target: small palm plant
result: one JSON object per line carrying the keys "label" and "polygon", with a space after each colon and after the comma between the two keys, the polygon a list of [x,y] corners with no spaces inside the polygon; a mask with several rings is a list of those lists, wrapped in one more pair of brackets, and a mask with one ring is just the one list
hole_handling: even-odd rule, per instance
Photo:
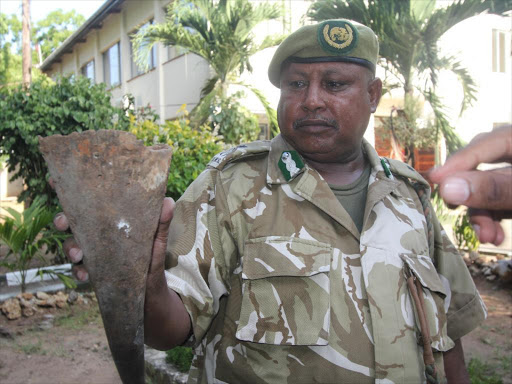
{"label": "small palm plant", "polygon": [[[26,291],[26,282],[27,272],[32,260],[37,256],[45,263],[42,248],[46,245],[47,247],[56,246],[60,253],[62,250],[62,243],[69,235],[59,232],[52,228],[50,228],[55,214],[45,206],[43,199],[37,197],[30,206],[21,213],[11,208],[3,208],[9,215],[0,215],[0,242],[8,247],[8,251],[3,260],[0,261],[0,265],[6,267],[11,271],[19,271],[21,277],[20,281],[22,293]],[[73,280],[63,274],[46,270],[44,273],[52,273],[58,276],[66,286],[73,287],[75,284]],[[39,273],[43,273],[41,269]]]}

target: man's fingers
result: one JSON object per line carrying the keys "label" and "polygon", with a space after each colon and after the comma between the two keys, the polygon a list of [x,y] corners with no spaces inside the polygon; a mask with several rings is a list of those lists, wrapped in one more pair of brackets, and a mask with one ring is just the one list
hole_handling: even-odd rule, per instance
{"label": "man's fingers", "polygon": [[467,171],[474,169],[481,163],[512,162],[512,126],[506,126],[494,130],[494,131],[478,135],[470,144],[449,158],[442,167],[435,169],[430,172],[429,177],[433,182],[437,183],[441,182],[444,178],[456,172]]}
{"label": "man's fingers", "polygon": [[512,210],[512,168],[509,167],[504,169],[491,171],[478,171],[462,172],[447,177],[440,183],[440,194],[446,203],[456,205],[464,205],[475,208],[497,210]]}
{"label": "man's fingers", "polygon": [[66,231],[69,227],[69,223],[67,218],[63,212],[60,212],[55,215],[53,222],[57,230],[62,231]]}
{"label": "man's fingers", "polygon": [[476,233],[481,243],[492,243],[496,245],[500,245],[504,240],[504,233],[503,229],[498,221],[493,217],[492,212],[485,210],[469,210],[470,222]]}
{"label": "man's fingers", "polygon": [[169,228],[174,213],[175,201],[171,198],[165,198],[163,204],[159,223],[155,237],[155,240],[153,246],[153,254],[149,272],[150,273],[162,268],[165,260],[165,252],[167,247],[167,243]]}
{"label": "man's fingers", "polygon": [[65,240],[63,244],[63,248],[65,255],[69,258],[72,263],[77,263],[83,260],[83,253],[82,251],[76,242],[74,238],[69,238]]}
{"label": "man's fingers", "polygon": [[80,265],[73,265],[72,268],[72,274],[80,281],[84,281],[88,280],[89,276],[87,271],[84,266]]}
{"label": "man's fingers", "polygon": [[52,189],[55,189],[55,183],[53,178],[51,177],[49,177],[49,181],[48,179],[49,184]]}

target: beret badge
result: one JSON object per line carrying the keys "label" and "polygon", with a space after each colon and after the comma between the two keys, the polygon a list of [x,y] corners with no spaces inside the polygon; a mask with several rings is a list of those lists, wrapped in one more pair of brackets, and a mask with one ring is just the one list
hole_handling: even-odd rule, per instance
{"label": "beret badge", "polygon": [[343,55],[348,53],[357,46],[358,36],[358,30],[350,23],[343,20],[332,20],[318,25],[318,42],[325,51],[339,55]]}

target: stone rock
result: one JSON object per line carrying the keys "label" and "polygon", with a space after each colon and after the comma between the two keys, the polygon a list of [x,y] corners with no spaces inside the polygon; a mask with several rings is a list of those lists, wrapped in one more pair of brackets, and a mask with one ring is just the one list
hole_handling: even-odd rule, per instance
{"label": "stone rock", "polygon": [[54,316],[50,314],[45,314],[43,317],[43,321],[41,321],[38,325],[39,329],[42,330],[47,330],[53,328],[54,322]]}
{"label": "stone rock", "polygon": [[508,259],[500,259],[493,268],[493,273],[499,276],[500,280],[504,282],[507,282],[512,281],[512,260]]}
{"label": "stone rock", "polygon": [[34,296],[33,294],[29,292],[24,292],[26,293],[22,293],[21,296],[24,300],[32,300]]}
{"label": "stone rock", "polygon": [[40,139],[40,149],[47,163],[59,200],[68,219],[73,233],[84,254],[83,260],[96,295],[113,357],[123,382],[144,383],[144,324],[143,313],[146,278],[154,238],[166,189],[172,150],[167,146],[146,147],[130,133],[112,130],[77,132],[66,136],[56,135]]}
{"label": "stone rock", "polygon": [[25,307],[23,308],[22,309],[22,315],[25,317],[29,317],[33,316],[36,312],[36,309],[33,307]]}
{"label": "stone rock", "polygon": [[14,337],[13,332],[6,328],[2,327],[0,327],[0,337],[10,339],[14,339]]}
{"label": "stone rock", "polygon": [[39,307],[54,308],[56,307],[56,300],[54,296],[48,296],[47,294],[48,298],[49,299],[43,300],[36,300],[36,303]]}
{"label": "stone rock", "polygon": [[2,304],[1,309],[4,314],[9,320],[13,320],[17,319],[21,317],[21,307],[18,299],[17,298],[13,298],[7,300]]}
{"label": "stone rock", "polygon": [[188,373],[183,373],[179,371],[171,364],[166,362],[166,353],[163,351],[158,351],[146,346],[145,348],[146,370],[147,377],[155,384],[186,384],[188,380]]}
{"label": "stone rock", "polygon": [[474,265],[470,265],[472,266],[469,266],[469,270],[471,274],[471,275],[476,276],[479,274],[480,274],[480,269]]}
{"label": "stone rock", "polygon": [[488,275],[487,277],[486,275],[486,280],[491,281],[493,281],[497,279],[498,277],[495,275]]}
{"label": "stone rock", "polygon": [[41,291],[38,291],[36,294],[36,298],[40,300],[48,300],[50,296],[46,293]]}
{"label": "stone rock", "polygon": [[80,295],[74,290],[71,290],[68,296],[67,302],[71,304],[75,303]]}
{"label": "stone rock", "polygon": [[32,295],[32,298],[30,299],[24,299],[22,296],[19,300],[20,306],[23,308],[27,308],[35,306],[36,300]]}
{"label": "stone rock", "polygon": [[476,251],[470,251],[469,254],[469,259],[473,261],[475,261],[479,259],[480,258],[480,254]]}
{"label": "stone rock", "polygon": [[[22,315],[25,317],[30,317],[34,315],[37,311],[37,307],[36,303],[37,299],[32,295],[31,299],[26,299],[22,297],[19,300],[22,311]],[[31,297],[28,295],[24,296],[27,297]]]}
{"label": "stone rock", "polygon": [[59,308],[64,308],[67,304],[68,295],[64,294],[63,292],[59,291],[54,297],[56,302],[56,306]]}

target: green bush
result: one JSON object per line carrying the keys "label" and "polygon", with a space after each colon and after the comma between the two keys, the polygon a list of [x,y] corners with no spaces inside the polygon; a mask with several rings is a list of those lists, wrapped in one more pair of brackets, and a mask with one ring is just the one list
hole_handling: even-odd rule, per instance
{"label": "green bush", "polygon": [[190,368],[194,355],[193,350],[188,347],[182,347],[178,346],[166,352],[166,362],[171,363],[182,372],[189,372]]}
{"label": "green bush", "polygon": [[210,126],[222,136],[225,143],[237,145],[241,143],[250,142],[257,139],[260,131],[258,120],[256,115],[240,104],[239,100],[244,96],[243,92],[239,92],[227,97],[216,97],[210,108]]}
{"label": "green bush", "polygon": [[19,201],[31,201],[40,195],[49,207],[56,206],[58,202],[55,193],[48,184],[48,171],[43,158],[38,149],[38,136],[47,136],[55,134],[66,134],[88,130],[111,129],[121,129],[125,130],[129,128],[129,120],[124,111],[111,105],[110,95],[106,90],[104,84],[92,85],[87,78],[80,76],[76,78],[60,78],[55,82],[47,78],[40,79],[32,83],[27,90],[21,86],[0,89],[0,153],[8,156],[7,163],[9,171],[15,171],[13,179],[22,178],[27,188],[19,196]]}
{"label": "green bush", "polygon": [[187,114],[184,110],[183,115],[177,120],[168,121],[162,125],[157,124],[153,118],[139,120],[133,113],[130,117],[131,123],[130,131],[143,141],[145,145],[153,145],[159,143],[163,143],[167,144],[173,148],[173,153],[167,189],[167,194],[176,200],[181,196],[188,186],[204,169],[213,156],[224,149],[224,145],[220,137],[213,133],[208,126],[204,126],[199,130],[195,129],[190,126],[190,122],[187,118]]}
{"label": "green bush", "polygon": [[468,365],[468,371],[470,378],[471,384],[503,384],[502,380],[495,372],[495,368],[487,363],[486,363],[472,357]]}
{"label": "green bush", "polygon": [[459,250],[466,248],[470,251],[476,250],[480,245],[477,235],[470,223],[468,217],[467,212],[462,212],[457,218],[453,230],[456,243]]}
{"label": "green bush", "polygon": [[[6,267],[11,271],[19,271],[21,276],[21,290],[25,293],[26,283],[26,277],[31,261],[38,256],[45,265],[47,263],[42,254],[42,249],[44,246],[57,248],[62,253],[62,242],[70,235],[54,230],[52,224],[55,212],[45,207],[41,198],[36,198],[32,203],[30,207],[26,209],[21,213],[11,208],[4,208],[8,215],[0,214],[0,244],[4,244],[7,248],[7,252],[0,261],[0,266]],[[73,280],[63,274],[46,270],[46,273],[54,274],[62,280],[67,287],[74,288],[76,286]]]}

